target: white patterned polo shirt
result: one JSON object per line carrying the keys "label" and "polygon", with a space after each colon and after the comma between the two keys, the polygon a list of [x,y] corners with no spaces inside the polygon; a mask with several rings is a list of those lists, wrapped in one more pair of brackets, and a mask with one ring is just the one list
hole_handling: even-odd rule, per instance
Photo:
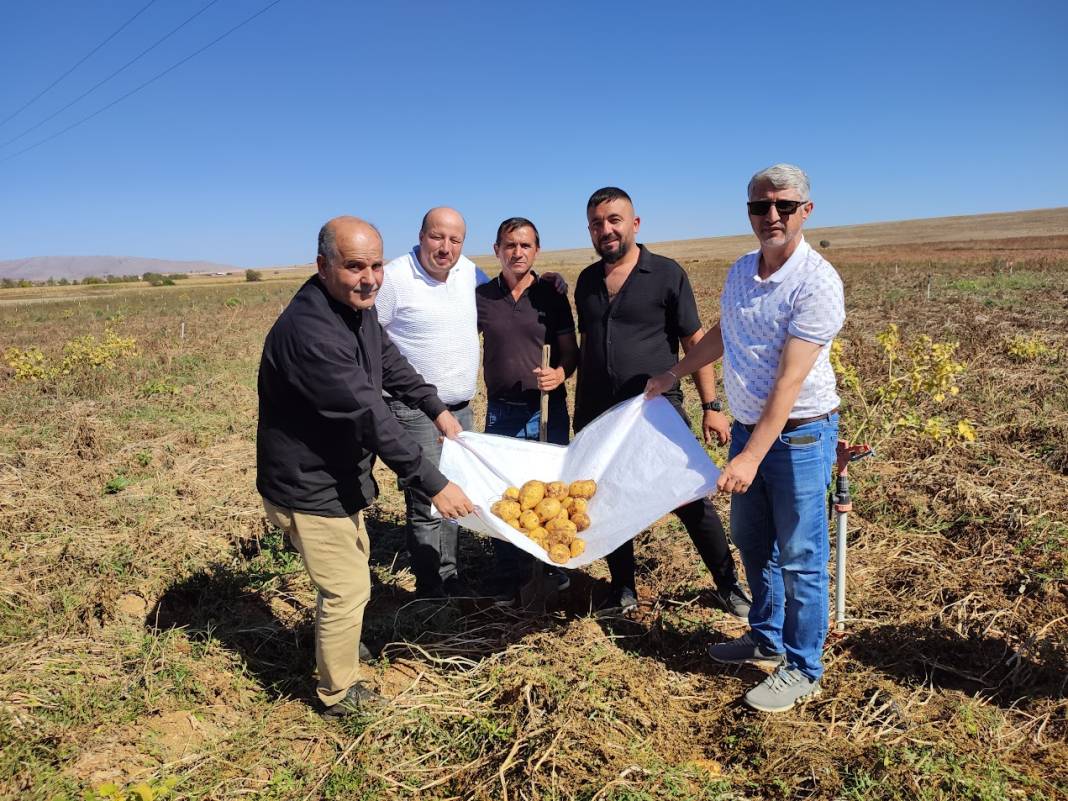
{"label": "white patterned polo shirt", "polygon": [[732,415],[743,424],[754,425],[760,418],[777,376],[780,357],[788,335],[823,346],[813,367],[804,381],[789,417],[793,419],[813,417],[829,412],[839,405],[835,376],[829,360],[831,342],[844,323],[845,315],[843,284],[835,269],[803,240],[784,265],[765,280],[758,276],[759,250],[749,252],[736,261],[729,271],[721,298],[721,327],[724,346],[723,368],[725,391]]}

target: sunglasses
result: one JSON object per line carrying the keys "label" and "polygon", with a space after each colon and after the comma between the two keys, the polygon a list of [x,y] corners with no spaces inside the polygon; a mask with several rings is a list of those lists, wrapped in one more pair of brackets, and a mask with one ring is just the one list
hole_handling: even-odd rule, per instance
{"label": "sunglasses", "polygon": [[748,213],[755,216],[763,216],[767,214],[773,204],[780,216],[784,217],[795,213],[799,207],[809,202],[796,200],[780,199],[775,201],[767,200],[747,201]]}

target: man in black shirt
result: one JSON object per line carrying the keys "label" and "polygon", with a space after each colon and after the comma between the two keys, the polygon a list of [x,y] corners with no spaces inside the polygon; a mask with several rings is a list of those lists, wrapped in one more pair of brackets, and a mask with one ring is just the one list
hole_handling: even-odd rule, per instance
{"label": "man in black shirt", "polygon": [[[483,336],[483,376],[487,390],[486,433],[537,440],[541,423],[540,393],[549,392],[546,438],[549,443],[567,445],[570,425],[564,382],[575,370],[578,352],[573,314],[567,298],[548,281],[540,280],[533,269],[540,247],[539,233],[531,220],[515,216],[500,223],[493,249],[502,267],[498,277],[476,288],[478,327]],[[523,577],[521,550],[495,537],[493,543],[498,565],[494,594],[503,604],[512,601]],[[550,368],[542,369],[543,346],[550,345]],[[562,590],[568,585],[566,574],[560,573],[558,581]]]}
{"label": "man in black shirt", "polygon": [[[679,345],[689,351],[704,335],[687,273],[674,261],[651,253],[635,241],[640,225],[629,196],[622,189],[607,187],[595,192],[586,204],[590,239],[601,260],[584,269],[576,283],[575,297],[581,341],[574,425],[576,433],[613,405],[642,393],[648,378],[670,369],[678,360]],[[750,601],[739,585],[722,524],[709,498],[694,501],[676,510],[716,584],[716,595],[721,607],[737,616],[747,618]],[[607,556],[613,587],[605,608],[627,611],[636,605],[634,548],[632,539]],[[694,375],[703,410],[702,431],[708,443],[715,436],[722,445],[729,439],[729,425],[716,398],[714,371],[706,368]],[[688,423],[679,383],[664,395]]]}
{"label": "man in black shirt", "polygon": [[462,429],[435,392],[397,351],[378,323],[373,303],[382,281],[382,240],[376,228],[355,217],[338,217],[320,230],[316,273],[301,287],[266,337],[258,378],[257,484],[269,520],[286,532],[301,554],[319,596],[316,629],[317,692],[327,715],[344,715],[382,700],[358,679],[358,654],[364,609],[370,593],[369,544],[361,512],[378,497],[371,466],[378,456],[405,481],[423,487],[443,516],[458,519],[474,509],[464,492],[424,459],[419,447],[404,431],[383,400],[383,390],[428,414],[443,435],[453,437]]}

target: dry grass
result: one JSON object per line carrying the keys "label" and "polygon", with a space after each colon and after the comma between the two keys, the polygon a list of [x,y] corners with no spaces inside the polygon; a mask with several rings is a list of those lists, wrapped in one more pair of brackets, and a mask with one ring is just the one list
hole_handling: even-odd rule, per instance
{"label": "dry grass", "polygon": [[[136,289],[105,297],[86,291],[76,300],[0,307],[3,345],[57,351],[64,341],[111,326],[137,339],[140,355],[111,373],[68,378],[44,387],[0,380],[0,797],[79,798],[87,787],[177,777],[179,798],[332,798],[833,799],[1054,799],[1068,797],[1068,512],[1068,262],[1063,237],[1019,241],[831,249],[847,284],[846,356],[868,383],[883,380],[874,334],[893,321],[907,334],[959,341],[967,371],[953,409],[977,423],[979,442],[942,447],[912,434],[878,439],[879,458],[856,469],[848,634],[828,643],[825,694],[799,710],[772,719],[747,713],[736,700],[760,673],[710,665],[703,647],[744,629],[707,605],[708,577],[674,518],[662,521],[639,537],[641,609],[633,619],[595,620],[586,611],[605,586],[603,564],[577,575],[563,609],[545,616],[504,612],[475,603],[453,606],[414,602],[400,528],[402,505],[387,472],[380,475],[385,496],[371,515],[375,582],[366,636],[383,657],[367,673],[393,701],[386,713],[342,724],[323,722],[313,709],[312,593],[299,561],[266,526],[254,490],[255,371],[263,335],[297,283],[288,281]],[[715,253],[688,262],[704,317],[712,318],[726,268]],[[471,537],[461,555],[476,586],[493,567],[486,542]],[[1019,335],[1045,342],[1050,352],[1027,362],[1010,355],[1005,344]],[[845,431],[856,413],[846,397]]]}

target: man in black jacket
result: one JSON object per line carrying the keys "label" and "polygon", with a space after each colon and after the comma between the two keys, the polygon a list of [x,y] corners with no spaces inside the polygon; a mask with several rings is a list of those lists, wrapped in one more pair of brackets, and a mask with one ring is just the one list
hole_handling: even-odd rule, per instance
{"label": "man in black jacket", "polygon": [[364,608],[370,595],[369,541],[361,512],[378,497],[371,466],[379,457],[403,480],[424,488],[443,517],[460,518],[474,509],[461,488],[446,480],[399,424],[381,396],[383,391],[428,415],[444,436],[454,437],[462,429],[435,392],[398,352],[378,323],[374,302],[383,277],[382,239],[373,225],[353,217],[338,217],[321,227],[316,272],[298,291],[265,340],[258,381],[257,484],[269,520],[286,532],[301,554],[319,596],[316,629],[317,692],[327,715],[343,715],[382,699],[358,679],[358,653]]}

